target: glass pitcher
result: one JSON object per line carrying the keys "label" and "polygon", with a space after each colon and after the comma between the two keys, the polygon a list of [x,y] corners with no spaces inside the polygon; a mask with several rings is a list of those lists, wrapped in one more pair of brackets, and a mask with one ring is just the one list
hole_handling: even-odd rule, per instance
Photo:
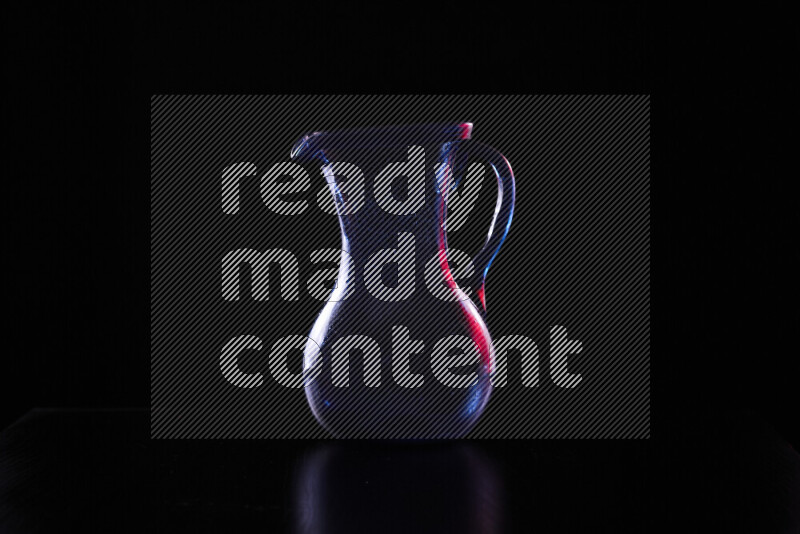
{"label": "glass pitcher", "polygon": [[[471,140],[472,123],[443,125],[398,126],[313,133],[302,137],[292,149],[292,159],[308,166],[318,166],[327,182],[341,227],[341,251],[335,254],[339,267],[334,289],[313,325],[304,352],[304,383],[307,400],[318,422],[339,438],[441,439],[462,437],[474,426],[489,400],[495,355],[485,319],[484,278],[507,233],[513,214],[515,191],[513,172],[506,158],[493,149]],[[446,228],[446,200],[465,173],[468,161],[481,161],[487,171],[496,174],[499,193],[494,216],[485,245],[472,262],[471,270],[456,283],[448,263]]]}

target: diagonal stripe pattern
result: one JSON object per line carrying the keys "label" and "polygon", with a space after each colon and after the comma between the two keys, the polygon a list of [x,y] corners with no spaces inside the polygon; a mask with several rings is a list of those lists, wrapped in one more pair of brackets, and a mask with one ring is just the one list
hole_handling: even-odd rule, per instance
{"label": "diagonal stripe pattern", "polygon": [[[338,221],[330,212],[328,184],[320,170],[307,168],[308,180],[295,176],[291,187],[282,177],[299,171],[288,164],[290,147],[303,133],[357,126],[465,121],[475,122],[474,138],[497,148],[511,160],[517,179],[517,209],[508,239],[490,273],[486,287],[489,325],[502,378],[493,376],[494,392],[470,438],[647,438],[650,434],[650,118],[649,96],[366,96],[221,96],[183,95],[151,97],[151,435],[155,438],[318,438],[328,436],[310,412],[302,387],[285,387],[272,375],[274,351],[287,355],[288,367],[278,370],[281,383],[291,383],[302,369],[302,343],[321,306],[321,272],[333,286],[337,260],[328,252],[340,248]],[[456,199],[475,208],[449,218],[448,247],[474,254],[483,243],[496,192],[480,172],[471,172]],[[351,359],[340,361],[338,379],[363,386],[393,381],[392,367],[370,365],[365,375],[365,362],[375,362],[375,347],[366,339],[355,338],[340,350]],[[421,335],[400,325],[387,325],[387,340],[379,346],[429,355],[434,346],[419,347]],[[410,386],[419,383],[419,369],[402,368],[401,379]],[[424,273],[419,272],[416,291],[426,291]],[[423,308],[414,312],[435,324]],[[391,199],[382,189],[383,201],[391,208]],[[431,258],[415,258],[425,266]]]}

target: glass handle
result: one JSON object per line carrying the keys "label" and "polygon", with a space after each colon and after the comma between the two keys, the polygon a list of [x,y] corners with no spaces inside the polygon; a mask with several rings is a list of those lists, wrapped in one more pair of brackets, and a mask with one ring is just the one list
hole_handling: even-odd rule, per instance
{"label": "glass handle", "polygon": [[501,154],[490,146],[471,140],[462,142],[462,146],[466,156],[486,161],[497,178],[498,188],[498,197],[492,221],[485,244],[473,260],[474,274],[469,281],[470,288],[479,302],[482,313],[486,314],[485,279],[492,263],[504,241],[509,229],[512,219],[515,201],[515,181],[512,169],[507,159]]}

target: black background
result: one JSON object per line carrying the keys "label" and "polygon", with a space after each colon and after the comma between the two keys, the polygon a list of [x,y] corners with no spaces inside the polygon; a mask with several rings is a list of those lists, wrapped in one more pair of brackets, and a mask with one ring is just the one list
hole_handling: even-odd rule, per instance
{"label": "black background", "polygon": [[[9,168],[10,247],[16,260],[11,262],[11,331],[8,372],[2,377],[16,392],[10,398],[8,422],[34,406],[149,406],[149,231],[149,97],[153,94],[216,93],[651,93],[649,21],[641,10],[544,12],[533,20],[505,19],[498,13],[493,23],[461,6],[440,6],[387,33],[387,23],[402,13],[367,5],[347,10],[332,7],[297,11],[263,5],[254,12],[233,7],[113,10],[106,7],[53,7],[17,12],[6,36],[13,89],[5,104],[10,121]],[[578,40],[563,40],[564,31],[575,34]],[[498,32],[511,39],[498,40]]]}
{"label": "black background", "polygon": [[796,376],[789,371],[796,352],[797,205],[794,190],[797,109],[793,62],[797,55],[797,31],[785,13],[698,9],[665,17],[652,15],[643,1],[614,7],[543,8],[516,15],[489,4],[474,10],[461,3],[420,7],[367,4],[354,7],[296,5],[277,7],[264,2],[254,11],[233,6],[118,9],[103,5],[11,7],[5,21],[4,67],[7,93],[4,99],[7,275],[6,338],[0,386],[4,396],[2,426],[35,406],[145,407],[149,406],[148,289],[148,96],[163,93],[621,93],[653,95],[652,252],[652,436],[657,444],[670,440],[687,425],[702,430],[703,414],[752,409],[797,447]]}

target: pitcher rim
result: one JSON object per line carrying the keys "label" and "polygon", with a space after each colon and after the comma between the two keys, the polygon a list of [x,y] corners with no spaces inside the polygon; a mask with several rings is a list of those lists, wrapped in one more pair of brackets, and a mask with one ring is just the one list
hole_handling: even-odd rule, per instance
{"label": "pitcher rim", "polygon": [[312,158],[320,151],[344,147],[349,148],[367,148],[386,147],[419,144],[425,145],[433,143],[437,144],[471,139],[473,123],[469,122],[453,122],[451,123],[436,123],[378,126],[351,128],[312,132],[304,135],[294,144],[290,155],[291,159],[306,158]]}

